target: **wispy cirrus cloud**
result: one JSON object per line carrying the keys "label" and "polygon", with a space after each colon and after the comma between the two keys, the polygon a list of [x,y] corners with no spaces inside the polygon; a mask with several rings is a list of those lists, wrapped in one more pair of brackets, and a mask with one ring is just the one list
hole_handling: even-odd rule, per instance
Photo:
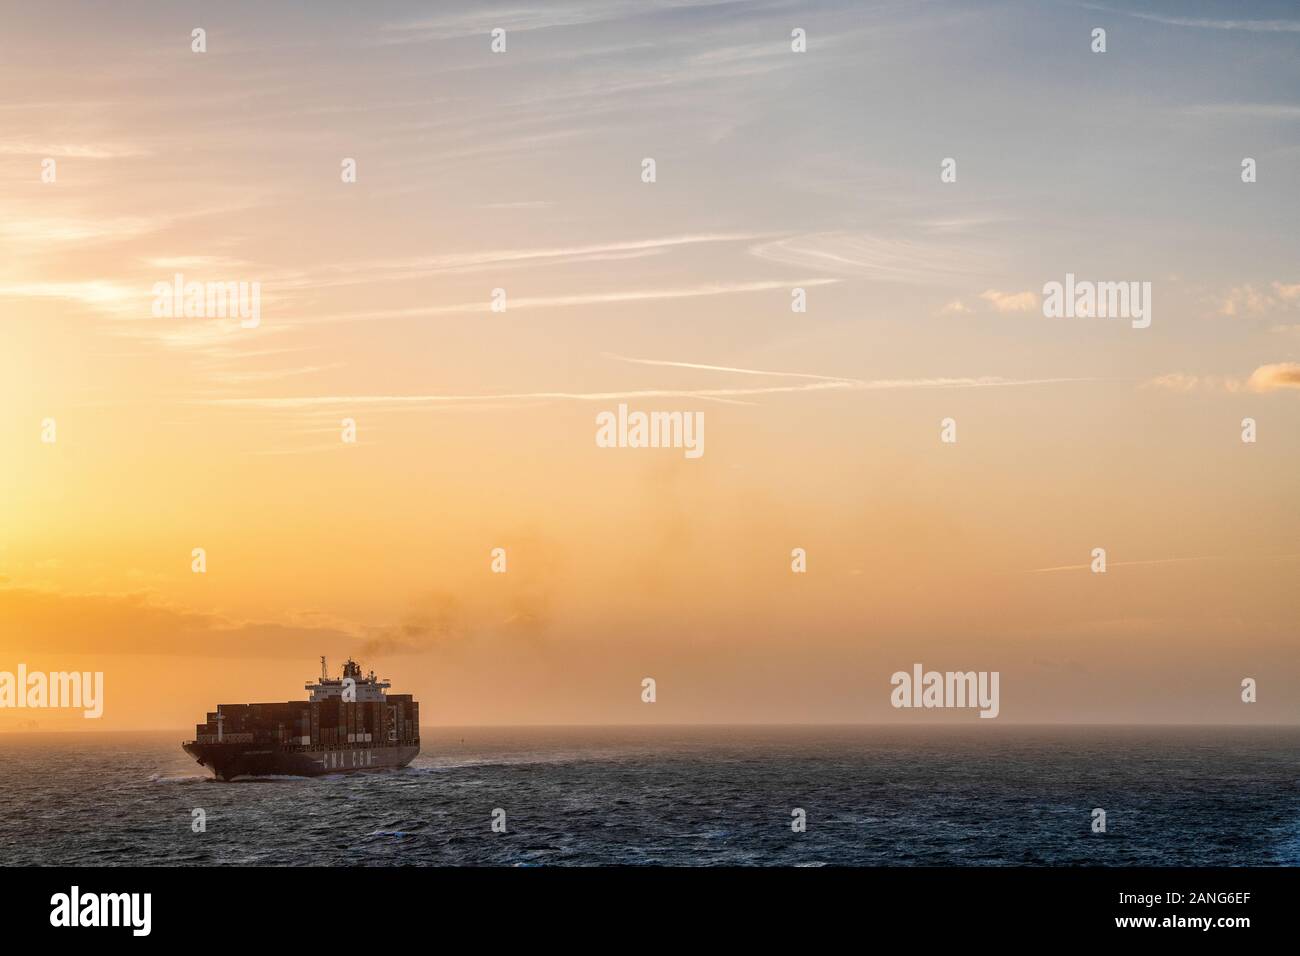
{"label": "wispy cirrus cloud", "polygon": [[1181,112],[1194,116],[1241,117],[1274,120],[1300,119],[1300,105],[1269,103],[1208,103],[1194,105],[1184,108]]}
{"label": "wispy cirrus cloud", "polygon": [[[750,232],[720,232],[676,235],[648,238],[534,247],[491,249],[408,258],[325,264],[305,271],[267,275],[267,284],[283,290],[331,288],[387,282],[401,282],[442,275],[458,275],[512,268],[549,268],[560,265],[606,261],[663,253],[674,249],[703,245],[751,241],[765,234]],[[453,311],[466,311],[457,305]]]}
{"label": "wispy cirrus cloud", "polygon": [[426,43],[489,34],[492,29],[500,27],[518,33],[558,27],[567,27],[621,19],[645,10],[647,4],[612,0],[602,2],[549,4],[533,9],[522,8],[510,9],[493,8],[446,12],[386,24],[380,27],[380,43],[391,44]]}
{"label": "wispy cirrus cloud", "polygon": [[556,205],[554,201],[538,200],[527,200],[525,201],[517,201],[495,202],[480,204],[479,208],[497,210],[534,209],[550,208]]}
{"label": "wispy cirrus cloud", "polygon": [[143,259],[144,264],[155,269],[183,271],[205,269],[247,269],[249,264],[242,260],[226,256],[204,255],[174,255],[149,257]]}
{"label": "wispy cirrus cloud", "polygon": [[1277,18],[1260,19],[1235,17],[1187,16],[1157,12],[1119,8],[1097,3],[1081,2],[1078,6],[1089,9],[1127,16],[1136,19],[1163,25],[1197,29],[1262,33],[1291,33],[1300,32],[1300,20]]}
{"label": "wispy cirrus cloud", "polygon": [[[1246,560],[1291,560],[1300,558],[1300,554],[1282,554],[1278,555],[1251,555],[1236,557],[1220,555],[1174,557],[1126,561],[1107,561],[1107,568],[1147,566],[1217,561]],[[1091,564],[1073,564],[1071,565],[1029,569],[1023,573],[1039,574],[1086,570],[1091,570]]]}
{"label": "wispy cirrus cloud", "polygon": [[7,242],[26,252],[58,243],[74,244],[130,240],[159,230],[168,223],[163,219],[152,219],[136,216],[110,216],[102,217],[70,215],[52,215],[42,212],[27,213],[10,207],[0,210],[0,242]]}
{"label": "wispy cirrus cloud", "polygon": [[[838,280],[824,278],[773,280],[709,283],[686,287],[648,288],[509,298],[508,309],[512,313],[522,310],[617,304],[740,294],[832,284]],[[322,322],[335,322],[446,316],[490,311],[491,303],[485,300],[440,306],[417,306],[397,309],[360,311],[319,315],[284,321],[290,324],[312,324]]]}
{"label": "wispy cirrus cloud", "polygon": [[80,281],[54,281],[0,282],[0,299],[59,299],[76,303],[88,309],[114,315],[138,314],[142,302],[147,309],[147,300],[136,286],[110,280],[95,279]]}
{"label": "wispy cirrus cloud", "polygon": [[1263,33],[1291,33],[1300,32],[1300,20],[1272,19],[1256,19],[1189,17],[1172,16],[1152,13],[1121,10],[1114,10],[1134,18],[1166,25],[1190,28]]}
{"label": "wispy cirrus cloud", "polygon": [[760,370],[741,368],[737,367],[675,361],[634,358],[606,353],[605,357],[621,362],[656,367],[669,367],[723,372],[755,376],[776,377],[788,377],[830,381],[853,381],[842,377],[793,372]]}
{"label": "wispy cirrus cloud", "polygon": [[36,156],[55,158],[102,159],[131,158],[149,156],[151,152],[141,147],[112,143],[78,142],[61,142],[46,140],[20,139],[0,140],[0,155],[13,155]]}
{"label": "wispy cirrus cloud", "polygon": [[200,404],[237,408],[296,409],[357,405],[404,407],[464,404],[567,401],[582,402],[600,402],[654,398],[683,398],[726,401],[758,396],[833,391],[843,392],[1013,387],[1088,382],[1088,378],[1013,379],[999,376],[886,379],[869,380],[804,373],[760,370],[696,363],[630,358],[616,355],[616,360],[632,363],[758,376],[808,379],[797,384],[742,387],[668,388],[643,388],[596,391],[538,391],[513,393],[393,395],[329,395],[282,397],[214,398],[199,400]]}
{"label": "wispy cirrus cloud", "polygon": [[[744,231],[688,234],[550,246],[490,249],[410,258],[327,264],[303,270],[266,270],[246,261],[221,255],[177,254],[138,257],[135,262],[167,274],[158,276],[136,266],[137,283],[96,279],[53,281],[0,282],[0,298],[62,298],[114,318],[149,319],[153,284],[179,270],[192,279],[203,279],[203,273],[254,275],[263,285],[263,302],[278,304],[278,329],[321,323],[452,315],[490,311],[488,300],[331,313],[296,308],[296,295],[313,295],[325,289],[407,282],[435,276],[466,275],[481,272],[619,261],[704,245],[746,242],[765,237],[765,233]],[[638,288],[513,297],[508,301],[511,311],[729,295],[830,284],[838,280],[824,276],[783,280],[719,281],[689,286]],[[25,219],[0,223],[0,237],[32,243],[125,237],[156,230],[163,224],[141,220],[92,222]],[[141,323],[116,330],[133,338],[155,338],[169,347],[210,347],[227,330],[218,324]]]}
{"label": "wispy cirrus cloud", "polygon": [[325,364],[299,367],[246,370],[219,370],[212,373],[214,379],[220,383],[235,385],[278,380],[287,378],[311,375],[344,367],[342,361]]}
{"label": "wispy cirrus cloud", "polygon": [[[1130,561],[1107,561],[1107,567],[1121,567],[1155,565],[1219,560],[1219,556],[1191,556],[1187,557],[1164,558]],[[1037,574],[1084,570],[1091,570],[1092,564],[1085,563],[1069,565],[1029,569],[1024,573]]]}
{"label": "wispy cirrus cloud", "polygon": [[[500,249],[442,255],[396,263],[394,267],[453,271],[479,266],[493,266],[522,262],[564,260],[573,257],[586,257],[598,254],[666,249],[677,247],[753,240],[763,234],[748,232],[722,232],[677,235],[671,236],[546,247],[514,249]],[[357,268],[364,270],[376,268],[377,263],[361,263]]]}
{"label": "wispy cirrus cloud", "polygon": [[795,268],[820,270],[845,278],[861,278],[900,282],[927,283],[937,278],[977,274],[984,257],[981,253],[960,247],[926,241],[883,237],[862,233],[829,232],[791,236],[756,244],[748,251],[757,258]]}

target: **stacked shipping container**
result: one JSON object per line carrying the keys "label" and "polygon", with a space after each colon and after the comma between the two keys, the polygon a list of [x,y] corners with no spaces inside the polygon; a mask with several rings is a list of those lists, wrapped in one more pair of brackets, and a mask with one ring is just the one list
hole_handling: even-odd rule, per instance
{"label": "stacked shipping container", "polygon": [[333,699],[261,704],[224,704],[206,715],[206,722],[196,726],[196,740],[200,743],[218,742],[218,721],[222,739],[231,743],[248,741],[314,749],[329,749],[355,747],[380,747],[419,744],[418,703],[409,695],[392,695],[381,701],[356,702]]}

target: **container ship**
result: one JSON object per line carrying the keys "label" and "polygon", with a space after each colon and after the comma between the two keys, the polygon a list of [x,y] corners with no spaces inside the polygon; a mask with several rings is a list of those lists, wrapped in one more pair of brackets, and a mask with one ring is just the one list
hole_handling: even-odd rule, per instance
{"label": "container ship", "polygon": [[195,739],[182,744],[184,750],[223,781],[239,776],[285,775],[310,776],[354,771],[400,768],[409,764],[420,751],[418,702],[410,695],[387,695],[390,682],[378,680],[373,671],[363,676],[359,665],[349,658],[339,679],[327,678],[326,661],[322,656],[320,680],[304,685],[312,693],[308,700],[279,703],[219,704],[216,711],[207,713],[205,723],[197,725]]}

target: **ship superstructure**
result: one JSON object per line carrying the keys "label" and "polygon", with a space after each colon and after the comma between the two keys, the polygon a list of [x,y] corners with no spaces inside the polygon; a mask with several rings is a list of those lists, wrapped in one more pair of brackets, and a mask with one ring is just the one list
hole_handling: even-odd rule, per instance
{"label": "ship superstructure", "polygon": [[405,767],[420,751],[418,702],[410,695],[388,695],[389,681],[377,679],[373,671],[363,675],[360,666],[351,658],[345,663],[341,678],[330,678],[322,656],[320,680],[304,685],[310,694],[309,700],[258,704],[221,704],[196,727],[195,740],[183,743],[183,748],[222,780],[244,775],[317,775],[358,770]]}

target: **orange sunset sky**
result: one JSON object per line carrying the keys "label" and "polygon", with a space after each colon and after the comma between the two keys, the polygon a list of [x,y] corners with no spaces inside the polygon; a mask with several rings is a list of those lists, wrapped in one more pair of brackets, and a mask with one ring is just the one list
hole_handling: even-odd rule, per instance
{"label": "orange sunset sky", "polygon": [[[0,56],[0,668],[104,670],[105,717],[0,710],[0,731],[34,718],[45,729],[188,729],[218,702],[299,699],[321,656],[355,656],[419,699],[424,724],[911,721],[976,717],[891,710],[889,674],[912,667],[1001,671],[1001,722],[1294,722],[1300,719],[1300,242],[1300,32],[1217,26],[1061,4],[1028,21],[1022,4],[652,4],[574,0],[526,11],[488,6],[169,4],[128,24],[109,6],[9,8]],[[1041,287],[1065,277],[1152,282],[1153,323],[1043,317]],[[595,415],[618,406],[705,413],[705,453],[596,447]],[[261,321],[152,316],[153,285],[186,280],[261,283]],[[1111,51],[1090,53],[1089,29],[1107,26]],[[1107,574],[1087,570],[1094,547],[1108,551]],[[1246,676],[1259,681],[1259,703],[1240,702]],[[506,548],[508,572],[491,573],[491,549]],[[794,547],[808,550],[807,574],[791,573]],[[957,182],[939,181],[943,158],[956,157]],[[657,679],[657,703],[640,702],[645,676]],[[1242,443],[1242,418],[1257,420],[1258,442]],[[507,29],[507,52],[489,50],[494,27]],[[794,27],[807,30],[807,53],[790,51]],[[791,312],[791,289],[806,290],[807,312]],[[1240,180],[1246,156],[1258,161],[1258,182]],[[957,443],[939,441],[946,417],[957,421]],[[193,28],[205,28],[207,52],[191,52]]]}

